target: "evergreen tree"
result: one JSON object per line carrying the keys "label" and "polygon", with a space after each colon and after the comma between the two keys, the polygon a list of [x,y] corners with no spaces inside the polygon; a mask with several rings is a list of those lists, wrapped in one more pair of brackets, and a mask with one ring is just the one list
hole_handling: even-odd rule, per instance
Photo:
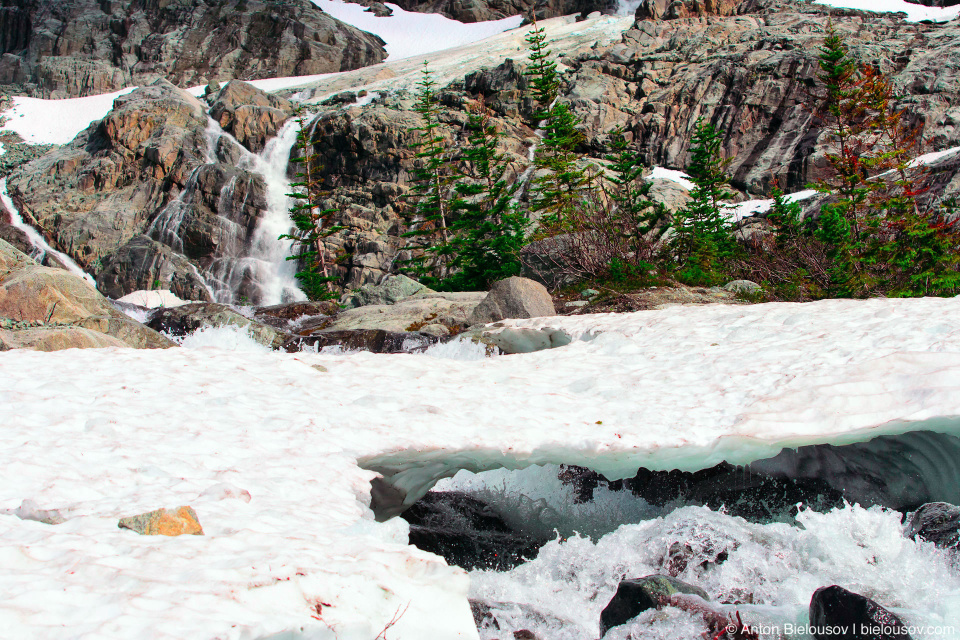
{"label": "evergreen tree", "polygon": [[665,223],[666,211],[662,204],[652,202],[647,196],[654,183],[642,179],[642,174],[646,167],[642,162],[636,149],[627,142],[623,129],[618,127],[608,132],[614,153],[607,155],[607,178],[612,185],[611,194],[612,220],[628,241],[628,252],[633,254],[636,260],[645,260],[650,258],[657,242],[669,227]]}
{"label": "evergreen tree", "polygon": [[538,106],[534,116],[534,125],[541,128],[542,140],[537,149],[534,161],[535,167],[548,172],[534,181],[534,188],[531,200],[531,211],[539,214],[541,233],[550,234],[568,230],[568,222],[576,207],[581,206],[585,190],[591,189],[591,181],[586,168],[579,166],[583,155],[577,149],[585,137],[579,128],[582,123],[570,110],[567,105],[557,103],[560,81],[555,62],[550,59],[551,52],[545,47],[545,31],[535,25],[526,38],[531,50],[529,67],[526,72],[531,78],[531,93]]}
{"label": "evergreen tree", "polygon": [[723,277],[719,271],[722,262],[733,256],[738,249],[732,233],[732,226],[722,211],[722,204],[733,195],[726,188],[729,182],[725,171],[730,162],[721,156],[722,137],[719,131],[711,124],[699,119],[697,123],[691,149],[691,163],[686,170],[695,186],[690,192],[691,201],[674,216],[672,249],[678,264],[682,267],[680,277],[692,283],[709,284]]}
{"label": "evergreen tree", "polygon": [[956,292],[957,249],[957,229],[946,222],[942,211],[921,210],[916,198],[923,190],[919,185],[920,170],[911,163],[911,157],[919,154],[919,129],[905,124],[904,112],[893,107],[894,94],[891,82],[874,66],[858,66],[848,53],[842,38],[831,26],[820,54],[821,81],[825,87],[821,109],[823,119],[833,138],[835,150],[826,156],[835,175],[819,184],[819,190],[837,195],[837,202],[824,208],[819,219],[818,237],[829,247],[831,286],[834,295],[863,296],[877,291],[900,295],[952,294]]}
{"label": "evergreen tree", "polygon": [[425,61],[421,79],[419,83],[415,109],[421,116],[421,126],[412,129],[418,136],[413,146],[418,163],[413,173],[410,199],[415,203],[412,210],[407,216],[409,229],[403,237],[416,238],[420,254],[401,268],[422,279],[435,280],[445,276],[451,250],[449,224],[449,193],[453,179],[448,142],[442,133],[439,117],[439,106],[435,89],[436,84]]}
{"label": "evergreen tree", "polygon": [[287,260],[297,260],[302,268],[296,275],[302,288],[311,300],[335,299],[336,294],[332,285],[338,278],[335,274],[335,267],[327,258],[327,253],[323,240],[345,228],[335,224],[335,217],[340,211],[335,208],[326,208],[321,204],[330,195],[323,185],[318,156],[313,150],[312,128],[307,127],[307,118],[301,110],[296,115],[300,127],[295,148],[300,152],[300,156],[291,160],[303,168],[297,173],[298,181],[291,184],[295,191],[287,195],[296,200],[289,212],[295,228],[294,233],[282,234],[279,239],[292,239],[297,252]]}
{"label": "evergreen tree", "polygon": [[582,123],[569,110],[566,104],[556,104],[549,112],[549,116],[542,124],[544,134],[534,160],[536,168],[548,170],[545,174],[534,181],[534,188],[531,200],[531,210],[540,214],[539,224],[542,231],[548,234],[569,231],[569,220],[582,205],[586,194],[592,187],[592,180],[586,167],[581,166],[582,153],[577,148],[585,136],[578,127]]}
{"label": "evergreen tree", "polygon": [[470,113],[468,125],[468,143],[461,155],[464,167],[464,176],[455,186],[457,197],[451,207],[457,214],[450,228],[455,235],[451,243],[451,274],[442,287],[463,290],[486,290],[493,282],[520,273],[519,252],[525,241],[525,233],[528,223],[524,216],[516,210],[511,198],[519,185],[508,183],[509,162],[498,150],[500,134],[490,120],[489,110],[481,104]]}
{"label": "evergreen tree", "polygon": [[531,90],[532,96],[537,104],[537,109],[534,114],[535,125],[547,117],[559,94],[560,82],[555,61],[551,61],[551,51],[546,48],[546,38],[544,29],[539,27],[534,20],[533,29],[527,35],[525,39],[531,50],[529,57],[530,64],[525,74],[531,77]]}

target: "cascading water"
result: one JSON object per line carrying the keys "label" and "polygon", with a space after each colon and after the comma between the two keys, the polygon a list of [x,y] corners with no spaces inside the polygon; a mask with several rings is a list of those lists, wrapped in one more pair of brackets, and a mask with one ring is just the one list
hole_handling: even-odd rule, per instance
{"label": "cascading water", "polygon": [[0,199],[10,214],[12,225],[23,232],[31,243],[33,249],[30,254],[32,258],[39,262],[43,261],[48,254],[52,256],[71,273],[82,278],[96,288],[96,282],[92,276],[84,271],[80,266],[67,255],[55,249],[32,227],[25,223],[19,211],[14,204],[7,191],[6,177],[0,180]]}
{"label": "cascading water", "polygon": [[289,233],[292,225],[289,215],[291,200],[288,195],[291,189],[287,171],[291,150],[296,143],[300,128],[299,122],[291,118],[281,129],[276,137],[269,141],[261,154],[257,156],[248,156],[243,160],[252,159],[254,165],[249,168],[265,177],[268,209],[254,232],[248,258],[256,261],[255,280],[260,283],[262,298],[260,305],[307,299],[297,282],[295,261],[287,260],[293,253],[293,241],[279,238],[282,234]]}
{"label": "cascading water", "polygon": [[[219,257],[207,268],[217,302],[268,305],[307,299],[296,281],[296,264],[286,258],[292,255],[293,241],[279,239],[282,234],[289,233],[292,226],[289,216],[290,200],[288,196],[290,184],[286,174],[290,153],[300,131],[297,120],[289,120],[258,155],[247,151],[231,136],[221,130],[220,137],[226,137],[240,150],[241,158],[236,167],[261,176],[264,180],[266,208],[252,234],[247,235],[241,226],[225,220]],[[237,180],[235,176],[221,192],[218,206],[227,206],[232,203]]]}
{"label": "cascading water", "polygon": [[[306,299],[296,280],[296,265],[287,259],[293,252],[293,241],[278,238],[291,230],[292,224],[289,217],[290,199],[287,195],[291,188],[286,173],[291,150],[296,141],[300,125],[294,120],[288,121],[260,154],[252,154],[210,118],[206,131],[206,164],[199,166],[191,173],[183,190],[156,218],[147,232],[150,236],[180,252],[184,251],[182,227],[185,217],[197,204],[198,184],[202,173],[218,162],[218,149],[226,142],[239,157],[235,167],[263,178],[266,207],[252,232],[236,220],[236,213],[246,208],[252,188],[250,184],[244,184],[243,174],[231,176],[221,188],[215,204],[219,233],[215,257],[202,274],[215,301],[231,304],[269,305]],[[243,200],[235,203],[235,196],[239,187],[243,187]]]}
{"label": "cascading water", "polygon": [[638,8],[642,1],[643,0],[619,0],[617,10],[615,15],[620,16],[627,17],[635,15]]}

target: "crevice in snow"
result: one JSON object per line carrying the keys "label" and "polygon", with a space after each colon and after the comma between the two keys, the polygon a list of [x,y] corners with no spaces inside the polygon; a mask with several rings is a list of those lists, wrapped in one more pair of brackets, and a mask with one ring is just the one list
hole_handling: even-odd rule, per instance
{"label": "crevice in snow", "polygon": [[[914,423],[889,424],[863,432],[821,437],[801,444],[784,439],[762,443],[730,438],[718,440],[705,451],[688,447],[681,457],[677,451],[615,452],[610,453],[575,451],[562,445],[525,452],[470,450],[429,450],[401,451],[360,459],[360,466],[379,475],[372,482],[372,509],[380,522],[401,514],[441,481],[464,471],[476,474],[499,469],[518,470],[537,465],[574,465],[593,470],[612,480],[632,478],[639,469],[658,471],[700,471],[724,462],[746,466],[747,470],[779,478],[823,480],[842,493],[848,501],[866,506],[878,505],[901,510],[914,508],[925,502],[940,501],[960,504],[960,422],[959,418],[940,418]],[[455,487],[457,482],[443,481],[442,488]],[[558,528],[552,522],[547,528]]]}

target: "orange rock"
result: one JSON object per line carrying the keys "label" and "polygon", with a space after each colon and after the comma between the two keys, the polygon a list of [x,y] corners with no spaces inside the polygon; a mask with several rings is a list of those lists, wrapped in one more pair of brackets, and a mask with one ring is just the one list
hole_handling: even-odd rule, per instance
{"label": "orange rock", "polygon": [[124,528],[132,530],[142,535],[157,535],[176,536],[185,534],[198,535],[203,535],[203,530],[198,520],[196,512],[189,506],[182,506],[175,510],[169,509],[161,509],[130,517],[121,518],[118,524],[119,528]]}

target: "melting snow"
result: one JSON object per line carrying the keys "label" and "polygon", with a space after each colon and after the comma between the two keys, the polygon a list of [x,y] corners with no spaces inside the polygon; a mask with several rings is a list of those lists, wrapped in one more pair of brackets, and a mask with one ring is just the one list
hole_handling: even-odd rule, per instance
{"label": "melting snow", "polygon": [[162,307],[174,307],[188,304],[188,301],[182,300],[175,294],[166,288],[162,290],[140,290],[132,292],[118,299],[119,302],[124,302],[152,309]]}
{"label": "melting snow", "polygon": [[648,177],[649,180],[660,179],[676,182],[688,190],[692,190],[695,186],[691,180],[689,175],[681,171],[668,169],[661,167],[654,167],[651,173]]}
{"label": "melting snow", "polygon": [[[0,511],[33,501],[37,509],[69,514],[64,524],[49,525],[0,514],[0,622],[11,637],[60,638],[66,626],[74,636],[259,638],[283,632],[296,637],[369,639],[409,605],[393,632],[400,638],[475,638],[465,573],[406,545],[406,526],[400,519],[377,525],[368,507],[371,474],[357,463],[402,471],[394,480],[415,493],[456,470],[566,463],[586,464],[612,477],[631,475],[637,467],[698,469],[726,459],[741,464],[803,443],[860,441],[879,434],[926,428],[960,434],[960,329],[948,320],[960,311],[960,299],[878,300],[737,306],[675,307],[659,311],[510,321],[508,327],[559,327],[576,339],[570,346],[531,354],[462,361],[415,355],[274,353],[205,332],[194,338],[202,348],[73,350],[50,353],[12,351],[0,355],[0,396],[6,416],[0,438]],[[118,517],[183,503],[195,507],[207,536],[150,539],[116,527]],[[945,592],[930,615],[960,617],[956,584],[938,581]],[[816,532],[787,545],[813,557],[820,539]],[[225,482],[251,494],[249,503],[210,490]],[[820,579],[834,579],[826,561],[805,568]],[[893,535],[887,532],[874,551],[886,554]],[[841,525],[836,535],[856,535],[857,526]]]}

